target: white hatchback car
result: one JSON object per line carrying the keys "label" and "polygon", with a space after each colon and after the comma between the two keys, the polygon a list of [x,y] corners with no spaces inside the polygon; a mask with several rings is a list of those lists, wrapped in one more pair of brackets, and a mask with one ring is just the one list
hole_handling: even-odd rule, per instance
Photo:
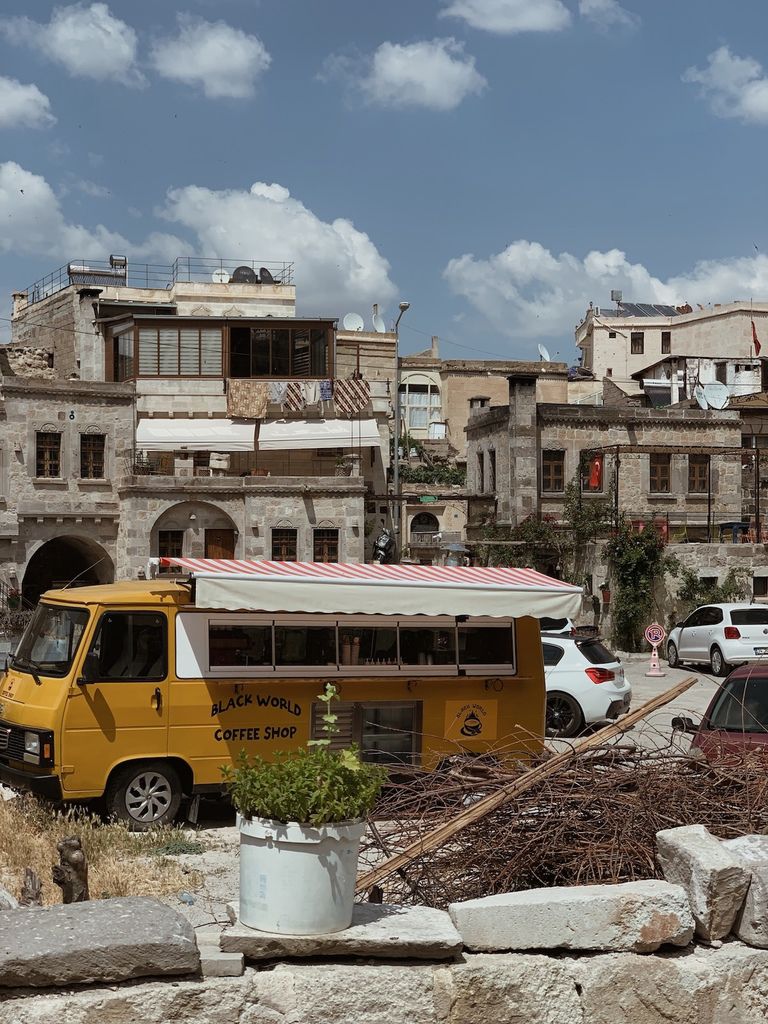
{"label": "white hatchback car", "polygon": [[685,620],[670,632],[667,642],[667,659],[670,667],[685,663],[708,663],[713,674],[718,676],[727,674],[731,667],[752,660],[768,656],[768,606],[742,603],[707,604],[691,612]]}
{"label": "white hatchback car", "polygon": [[552,634],[542,634],[542,641],[547,695],[546,714],[546,735],[553,737],[573,737],[588,726],[614,719],[629,710],[632,690],[619,659],[603,645],[599,639],[574,637]]}

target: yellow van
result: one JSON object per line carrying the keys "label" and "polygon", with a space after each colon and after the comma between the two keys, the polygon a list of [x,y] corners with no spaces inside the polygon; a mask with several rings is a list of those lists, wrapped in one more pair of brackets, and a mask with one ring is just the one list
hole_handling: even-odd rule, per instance
{"label": "yellow van", "polygon": [[338,742],[358,742],[365,758],[430,767],[460,749],[526,757],[540,744],[544,729],[545,691],[538,623],[530,614],[575,615],[581,590],[526,570],[179,560],[190,573],[188,579],[154,579],[45,593],[0,684],[0,782],[57,800],[76,801],[104,797],[108,812],[141,829],[174,819],[185,797],[222,790],[221,768],[245,752],[264,755],[301,746],[319,733],[318,695],[328,679],[340,690]]}

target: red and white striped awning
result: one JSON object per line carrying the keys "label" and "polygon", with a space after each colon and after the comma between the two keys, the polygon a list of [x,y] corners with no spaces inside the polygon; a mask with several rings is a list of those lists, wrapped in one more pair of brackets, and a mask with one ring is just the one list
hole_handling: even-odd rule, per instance
{"label": "red and white striped awning", "polygon": [[159,564],[187,569],[196,581],[196,603],[198,607],[271,611],[416,615],[456,615],[576,617],[581,609],[582,589],[527,568],[429,566],[406,564],[317,563],[183,558],[160,558]]}

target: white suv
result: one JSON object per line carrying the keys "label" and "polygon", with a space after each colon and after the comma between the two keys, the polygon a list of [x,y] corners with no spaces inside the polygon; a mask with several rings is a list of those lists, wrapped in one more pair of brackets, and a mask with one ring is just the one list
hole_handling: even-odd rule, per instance
{"label": "white suv", "polygon": [[671,631],[667,643],[667,659],[670,667],[685,663],[709,663],[712,673],[718,676],[727,674],[731,667],[746,661],[768,656],[768,606],[755,604],[729,603],[705,605],[691,612],[685,620]]}
{"label": "white suv", "polygon": [[553,737],[572,737],[581,732],[585,727],[616,718],[629,710],[632,692],[619,659],[597,639],[573,637],[542,633],[542,641],[547,695],[546,714],[546,735]]}

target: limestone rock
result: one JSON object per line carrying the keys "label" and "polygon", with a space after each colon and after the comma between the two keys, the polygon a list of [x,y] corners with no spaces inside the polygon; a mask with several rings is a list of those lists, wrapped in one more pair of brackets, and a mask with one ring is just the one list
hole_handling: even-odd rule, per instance
{"label": "limestone rock", "polygon": [[736,919],[733,932],[738,938],[752,946],[768,949],[768,835],[747,835],[721,843],[751,872],[751,882],[743,905]]}
{"label": "limestone rock", "polygon": [[539,955],[515,954],[488,954],[484,955],[468,955],[463,963],[452,966],[450,972],[450,1000],[447,1024],[469,1024],[507,1022],[533,1024],[582,1024],[581,1000],[573,977],[573,968],[570,962]]}
{"label": "limestone rock", "polygon": [[16,898],[6,889],[0,885],[0,911],[15,910],[19,908],[19,904]]}
{"label": "limestone rock", "polygon": [[5,911],[0,934],[0,987],[37,987],[71,985],[99,981],[118,981],[136,977],[189,974],[198,971],[199,956],[192,927],[183,917],[157,901],[145,898],[126,898],[94,901],[43,908],[36,907]]}
{"label": "limestone rock", "polygon": [[446,912],[426,907],[366,904],[355,904],[352,925],[343,931],[315,936],[282,935],[259,931],[236,922],[221,933],[220,944],[221,951],[243,953],[248,960],[263,960],[290,957],[329,956],[430,959],[450,959],[462,950],[462,939]]}
{"label": "limestone rock", "polygon": [[620,884],[538,889],[503,894],[451,904],[449,912],[467,948],[477,951],[528,950],[541,949],[606,950],[649,952],[667,944],[682,946],[689,944],[693,934],[693,921],[684,889],[657,879]]}
{"label": "limestone rock", "polygon": [[687,893],[696,925],[696,935],[709,942],[723,938],[730,932],[747,894],[750,882],[750,874],[737,857],[730,851],[701,824],[664,830],[656,834],[658,859],[666,880],[683,887]]}

